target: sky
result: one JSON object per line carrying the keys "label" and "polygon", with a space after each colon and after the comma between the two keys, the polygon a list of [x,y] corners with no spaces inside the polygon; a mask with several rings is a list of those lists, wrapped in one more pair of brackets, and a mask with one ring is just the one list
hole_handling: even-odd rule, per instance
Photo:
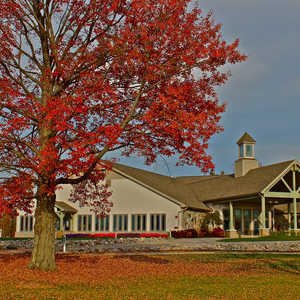
{"label": "sky", "polygon": [[[299,114],[300,106],[300,0],[199,0],[198,3],[204,14],[212,10],[216,23],[221,23],[223,36],[229,43],[239,38],[241,52],[248,56],[247,61],[230,67],[232,75],[226,85],[218,89],[218,96],[222,103],[226,103],[227,108],[220,123],[224,128],[223,132],[215,135],[210,139],[208,152],[212,157],[216,172],[233,173],[235,161],[238,155],[237,140],[247,131],[256,141],[255,150],[257,159],[262,166],[292,159],[300,160],[300,118]],[[176,158],[163,159],[159,157],[156,163],[150,166],[145,166],[142,158],[136,157],[128,158],[120,157],[117,162],[170,176],[189,176],[202,175],[198,167],[176,167]]]}

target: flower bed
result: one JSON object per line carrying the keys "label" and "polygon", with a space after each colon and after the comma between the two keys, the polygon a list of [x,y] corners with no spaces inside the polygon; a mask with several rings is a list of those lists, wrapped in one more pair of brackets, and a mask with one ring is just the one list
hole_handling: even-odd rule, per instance
{"label": "flower bed", "polygon": [[197,231],[194,229],[189,229],[173,231],[171,232],[171,236],[175,238],[192,238],[211,237],[225,237],[223,228],[217,227],[212,230],[214,231],[209,231],[205,229],[201,230],[202,231]]}
{"label": "flower bed", "polygon": [[149,238],[153,237],[166,238],[168,237],[168,234],[154,233],[101,233],[91,234],[87,234],[81,233],[83,234],[67,234],[66,237],[69,238],[122,238],[136,238],[145,237]]}

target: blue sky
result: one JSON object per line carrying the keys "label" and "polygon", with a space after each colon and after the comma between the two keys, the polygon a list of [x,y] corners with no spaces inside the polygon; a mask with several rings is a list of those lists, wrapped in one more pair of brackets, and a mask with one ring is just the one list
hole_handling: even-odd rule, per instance
{"label": "blue sky", "polygon": [[[300,159],[300,119],[299,115],[300,105],[300,0],[253,0],[249,1],[241,0],[207,0],[197,2],[205,14],[212,8],[216,22],[223,25],[222,30],[224,38],[228,41],[232,41],[236,38],[240,38],[240,50],[249,57],[246,62],[230,67],[232,76],[225,86],[219,89],[219,97],[221,101],[227,104],[227,109],[222,118],[221,123],[224,128],[223,132],[214,136],[209,143],[208,153],[211,154],[216,168],[216,173],[223,171],[228,174],[233,172],[234,162],[237,158],[237,147],[236,142],[246,130],[256,141],[256,157],[262,165],[270,164],[291,159]],[[202,175],[197,167],[175,167],[176,160],[171,158],[165,160],[158,158],[158,162],[149,167],[144,165],[142,159],[134,157],[122,158],[118,162],[172,176],[193,175]]]}

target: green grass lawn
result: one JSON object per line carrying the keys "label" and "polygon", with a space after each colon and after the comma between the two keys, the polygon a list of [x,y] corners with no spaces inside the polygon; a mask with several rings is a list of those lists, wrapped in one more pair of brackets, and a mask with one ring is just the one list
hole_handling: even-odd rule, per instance
{"label": "green grass lawn", "polygon": [[78,254],[58,255],[57,260],[58,271],[46,273],[27,269],[30,256],[26,255],[0,255],[0,299],[67,299],[139,300],[162,300],[167,299],[171,300],[218,299],[236,299],[240,300],[267,299],[300,299],[300,255],[262,254],[217,254],[157,255],[136,255],[130,256],[120,255],[110,256],[90,254]]}
{"label": "green grass lawn", "polygon": [[248,242],[255,241],[253,242],[262,241],[300,241],[300,236],[292,233],[290,235],[283,233],[274,233],[268,236],[262,237],[241,238],[227,239],[223,239],[219,241],[221,242]]}

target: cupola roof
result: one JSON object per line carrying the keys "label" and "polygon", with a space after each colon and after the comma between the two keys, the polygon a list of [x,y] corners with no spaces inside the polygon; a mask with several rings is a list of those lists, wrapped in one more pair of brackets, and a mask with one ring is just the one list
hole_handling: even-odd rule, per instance
{"label": "cupola roof", "polygon": [[239,145],[243,143],[256,143],[256,142],[246,131],[243,136],[237,141],[238,146]]}

